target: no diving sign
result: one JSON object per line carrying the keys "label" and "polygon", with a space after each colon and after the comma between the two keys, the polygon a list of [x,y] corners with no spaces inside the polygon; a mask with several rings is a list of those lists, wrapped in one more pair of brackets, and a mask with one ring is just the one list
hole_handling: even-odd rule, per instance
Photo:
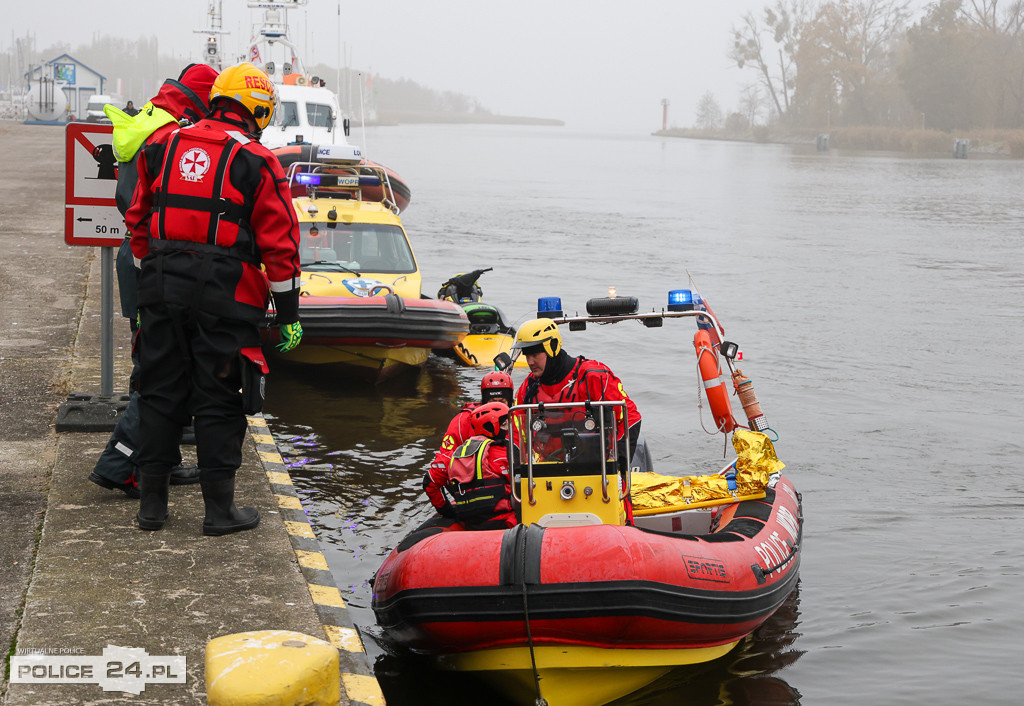
{"label": "no diving sign", "polygon": [[115,194],[117,179],[116,163],[111,146],[112,125],[81,123],[68,123],[66,130],[65,239],[68,245],[119,246],[126,233],[123,218],[116,207]]}

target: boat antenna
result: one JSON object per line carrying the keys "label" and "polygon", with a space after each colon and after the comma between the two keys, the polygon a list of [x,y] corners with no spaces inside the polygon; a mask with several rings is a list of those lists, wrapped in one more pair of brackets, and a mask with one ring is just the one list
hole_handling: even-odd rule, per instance
{"label": "boat antenna", "polygon": [[360,121],[362,137],[362,147],[364,156],[368,153],[366,132],[365,131],[365,120],[364,97],[364,83],[362,71],[358,74],[359,78],[360,115]]}
{"label": "boat antenna", "polygon": [[688,281],[692,289],[696,291],[700,291],[696,284],[694,279],[692,275],[687,268],[683,271],[685,271],[688,277]]}
{"label": "boat antenna", "polygon": [[342,48],[343,44],[340,40],[341,36],[341,0],[338,0],[337,9],[337,37],[338,41],[336,42],[337,50],[336,83],[335,89],[340,101],[342,90],[341,76],[342,58]]}

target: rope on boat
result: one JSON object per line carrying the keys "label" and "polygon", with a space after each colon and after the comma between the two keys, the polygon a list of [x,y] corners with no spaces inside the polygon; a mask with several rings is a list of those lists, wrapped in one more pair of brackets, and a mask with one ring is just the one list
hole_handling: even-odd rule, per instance
{"label": "rope on boat", "polygon": [[696,381],[698,415],[701,427],[704,432],[709,435],[713,435],[718,434],[721,430],[717,428],[709,430],[705,424],[703,418],[703,406],[704,394],[703,389],[704,383],[700,368],[701,357],[705,354],[705,351],[700,351],[697,356],[695,364],[697,374]]}
{"label": "rope on boat", "polygon": [[529,617],[528,608],[526,577],[526,561],[525,538],[521,550],[522,564],[521,578],[525,625],[531,660],[533,674],[536,688],[537,696],[534,702],[535,706],[548,706],[548,703],[541,694],[539,675],[537,669]]}
{"label": "rope on boat", "polygon": [[[696,365],[697,377],[696,385],[697,403],[699,421],[702,429],[706,434],[711,435],[718,434],[721,430],[717,428],[713,430],[709,430],[705,424],[703,419],[704,397],[702,376],[700,370],[700,356],[704,354],[703,351],[697,357]],[[730,438],[728,434],[723,434],[723,459],[728,456],[730,445]],[[777,437],[771,441],[778,441],[778,433],[769,427],[767,430],[772,431]],[[736,428],[746,429],[750,427],[737,423]]]}
{"label": "rope on boat", "polygon": [[764,574],[768,575],[780,569],[790,562],[795,557],[799,550],[799,546],[795,545],[791,548],[790,552],[782,561],[775,565],[764,570]]}
{"label": "rope on boat", "polygon": [[799,531],[795,542],[790,548],[790,553],[777,564],[766,569],[761,569],[759,564],[751,566],[758,584],[763,584],[772,573],[780,569],[792,561],[797,555],[800,550],[802,542],[803,519],[802,510],[802,498],[798,493],[798,510],[799,514],[798,519]]}
{"label": "rope on boat", "polygon": [[[776,565],[761,570],[759,565],[757,566],[760,570],[759,583],[762,583],[761,576],[766,577],[777,571],[792,561],[796,556],[799,550],[799,545],[795,542],[790,549],[789,554]],[[755,572],[756,575],[759,572]]]}

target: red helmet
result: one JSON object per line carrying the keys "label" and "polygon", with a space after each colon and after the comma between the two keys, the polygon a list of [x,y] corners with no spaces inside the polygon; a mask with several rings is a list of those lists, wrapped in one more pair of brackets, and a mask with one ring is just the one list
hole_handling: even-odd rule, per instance
{"label": "red helmet", "polygon": [[496,399],[503,399],[509,406],[513,398],[513,382],[511,377],[507,372],[499,371],[493,371],[486,374],[483,378],[481,384],[481,402],[486,403]]}
{"label": "red helmet", "polygon": [[496,401],[483,404],[470,411],[470,422],[474,435],[480,435],[494,438],[499,436],[502,432],[502,426],[507,420],[509,407],[502,402]]}

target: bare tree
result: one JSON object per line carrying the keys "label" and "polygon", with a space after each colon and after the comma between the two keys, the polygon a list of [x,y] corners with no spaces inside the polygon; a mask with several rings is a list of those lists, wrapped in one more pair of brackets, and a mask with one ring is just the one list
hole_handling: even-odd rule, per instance
{"label": "bare tree", "polygon": [[879,112],[886,112],[873,104],[875,97],[886,92],[881,86],[896,81],[892,68],[891,54],[897,40],[901,40],[909,17],[909,0],[831,0],[820,7],[813,21],[805,28],[803,42],[816,48],[823,68],[831,78],[847,124],[870,124]]}
{"label": "bare tree", "polygon": [[1000,0],[972,0],[963,7],[963,15],[968,21],[993,34],[1002,36],[1019,37],[1024,29],[1024,1],[1020,0],[1004,4],[1002,14],[999,9]]}
{"label": "bare tree", "polygon": [[740,69],[750,67],[757,72],[761,85],[765,88],[777,115],[784,119],[789,115],[796,76],[796,54],[799,47],[802,30],[808,16],[805,0],[776,0],[775,4],[766,6],[759,16],[750,11],[741,17],[741,25],[732,29],[733,41],[728,56]]}
{"label": "bare tree", "polygon": [[761,92],[761,86],[756,83],[744,85],[741,91],[740,106],[740,111],[746,118],[750,126],[756,126],[758,117],[762,111],[762,105],[764,98]]}
{"label": "bare tree", "polygon": [[1001,4],[1000,0],[971,0],[961,5],[962,17],[980,33],[975,49],[975,67],[987,91],[992,110],[991,125],[997,127],[1017,127],[1020,123],[1020,113],[1024,104],[1024,47],[1021,42],[1024,35],[1024,1],[1020,0]]}
{"label": "bare tree", "polygon": [[711,91],[707,91],[702,96],[698,103],[697,107],[695,125],[698,129],[712,130],[720,128],[723,121],[723,113],[721,108]]}

